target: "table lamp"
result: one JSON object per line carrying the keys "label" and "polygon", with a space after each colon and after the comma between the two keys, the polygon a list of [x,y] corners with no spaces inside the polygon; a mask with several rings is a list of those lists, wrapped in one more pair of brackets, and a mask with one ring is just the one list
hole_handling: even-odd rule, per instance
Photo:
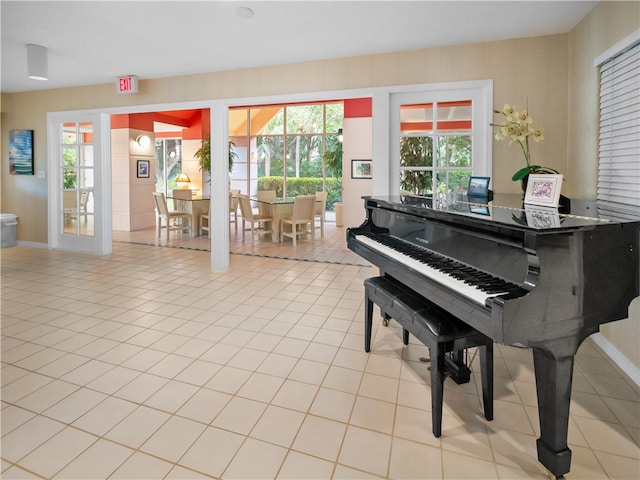
{"label": "table lamp", "polygon": [[189,187],[190,180],[189,176],[185,173],[180,173],[176,179],[177,184],[179,189],[188,189]]}

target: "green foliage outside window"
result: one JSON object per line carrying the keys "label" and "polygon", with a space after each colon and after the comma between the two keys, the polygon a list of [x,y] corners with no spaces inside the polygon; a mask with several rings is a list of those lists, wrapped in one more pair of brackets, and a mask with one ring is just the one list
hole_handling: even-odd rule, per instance
{"label": "green foliage outside window", "polygon": [[400,143],[401,189],[413,193],[421,195],[433,193],[434,177],[436,174],[436,193],[460,192],[466,189],[471,172],[471,136],[467,134],[460,135],[443,135],[438,137],[438,151],[434,165],[434,142],[432,136],[411,136],[401,138]]}
{"label": "green foliage outside window", "polygon": [[[306,177],[307,178],[291,178],[287,179],[287,197],[294,197],[300,195],[313,195],[317,192],[322,190],[322,178]],[[334,203],[341,201],[341,188],[342,184],[340,178],[326,178],[326,183],[327,199],[326,210],[334,210]],[[258,179],[258,190],[275,190],[278,197],[283,197],[283,177],[279,176],[270,176],[268,177],[262,177]]]}

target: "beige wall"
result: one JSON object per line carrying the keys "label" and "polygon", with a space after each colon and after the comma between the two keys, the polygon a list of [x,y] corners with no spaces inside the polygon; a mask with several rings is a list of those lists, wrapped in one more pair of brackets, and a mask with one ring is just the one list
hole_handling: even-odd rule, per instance
{"label": "beige wall", "polygon": [[[572,31],[569,36],[569,79],[568,90],[569,94],[567,158],[567,167],[570,172],[574,191],[584,198],[595,198],[598,160],[597,154],[598,124],[598,92],[599,76],[598,69],[592,65],[596,57],[640,27],[640,2],[602,2],[581,22]],[[636,298],[632,305],[628,319],[602,326],[601,333],[632,363],[640,369],[640,299]]]}
{"label": "beige wall", "polygon": [[[393,85],[488,79],[494,79],[494,106],[511,103],[521,106],[527,96],[530,112],[538,126],[545,127],[545,141],[532,147],[532,155],[535,162],[555,168],[566,175],[563,194],[574,197],[595,198],[597,124],[597,70],[592,66],[594,56],[639,27],[639,2],[603,2],[569,34],[359,57],[154,80],[140,80],[138,95],[117,96],[114,84],[14,94],[2,94],[2,140],[1,211],[18,214],[17,239],[23,241],[47,243],[47,180],[37,176],[8,176],[7,140],[10,129],[35,129],[35,171],[46,171],[46,112],[231,98],[249,97]],[[509,180],[510,176],[521,164],[521,154],[506,142],[494,142],[493,185],[497,192],[518,192],[520,187]],[[610,327],[616,334],[607,332],[636,365],[640,365],[637,349],[637,320],[618,323]]]}
{"label": "beige wall", "polygon": [[[153,105],[179,102],[268,95],[278,95],[379,86],[487,79],[494,79],[494,97],[496,105],[511,103],[522,105],[526,96],[537,124],[546,127],[546,141],[535,145],[532,154],[544,164],[564,171],[566,158],[567,64],[567,34],[543,37],[378,55],[154,80],[139,80],[140,93],[135,95],[117,95],[113,84],[2,95],[2,141],[6,142],[9,129],[35,129],[35,171],[46,170],[46,112],[106,108],[130,105]],[[18,240],[47,243],[47,180],[36,177],[8,176],[7,150],[2,148],[2,211],[19,215]],[[521,154],[506,142],[498,142],[494,147],[493,189],[504,192],[518,192],[519,186],[512,183],[510,177],[522,164]]]}

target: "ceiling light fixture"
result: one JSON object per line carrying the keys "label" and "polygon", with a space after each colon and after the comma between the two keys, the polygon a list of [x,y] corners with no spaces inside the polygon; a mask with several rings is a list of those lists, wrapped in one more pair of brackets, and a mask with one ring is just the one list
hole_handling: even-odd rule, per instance
{"label": "ceiling light fixture", "polygon": [[254,13],[252,9],[247,7],[239,7],[235,9],[237,13],[241,18],[246,19],[252,18],[254,15]]}
{"label": "ceiling light fixture", "polygon": [[48,53],[46,48],[42,46],[34,44],[27,44],[27,70],[28,78],[36,80],[44,81],[48,80]]}
{"label": "ceiling light fixture", "polygon": [[145,135],[139,135],[136,139],[136,144],[137,142],[139,146],[144,147],[148,146],[151,142],[151,140],[149,136]]}

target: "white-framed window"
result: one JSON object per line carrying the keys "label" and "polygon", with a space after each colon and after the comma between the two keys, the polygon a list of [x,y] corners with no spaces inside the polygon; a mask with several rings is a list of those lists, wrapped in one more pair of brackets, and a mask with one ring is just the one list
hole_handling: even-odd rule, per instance
{"label": "white-framed window", "polygon": [[389,192],[393,194],[407,192],[423,195],[446,193],[465,193],[470,176],[491,176],[492,160],[492,82],[488,80],[424,85],[412,91],[392,93],[389,101],[390,163]]}
{"label": "white-framed window", "polygon": [[449,193],[454,192],[463,193],[466,189],[472,170],[472,100],[463,100],[400,105],[400,190],[417,194]]}
{"label": "white-framed window", "polygon": [[609,210],[623,216],[628,212],[636,215],[640,205],[640,32],[639,30],[598,57],[594,63],[600,67],[600,111],[599,134],[599,152],[597,200]]}

